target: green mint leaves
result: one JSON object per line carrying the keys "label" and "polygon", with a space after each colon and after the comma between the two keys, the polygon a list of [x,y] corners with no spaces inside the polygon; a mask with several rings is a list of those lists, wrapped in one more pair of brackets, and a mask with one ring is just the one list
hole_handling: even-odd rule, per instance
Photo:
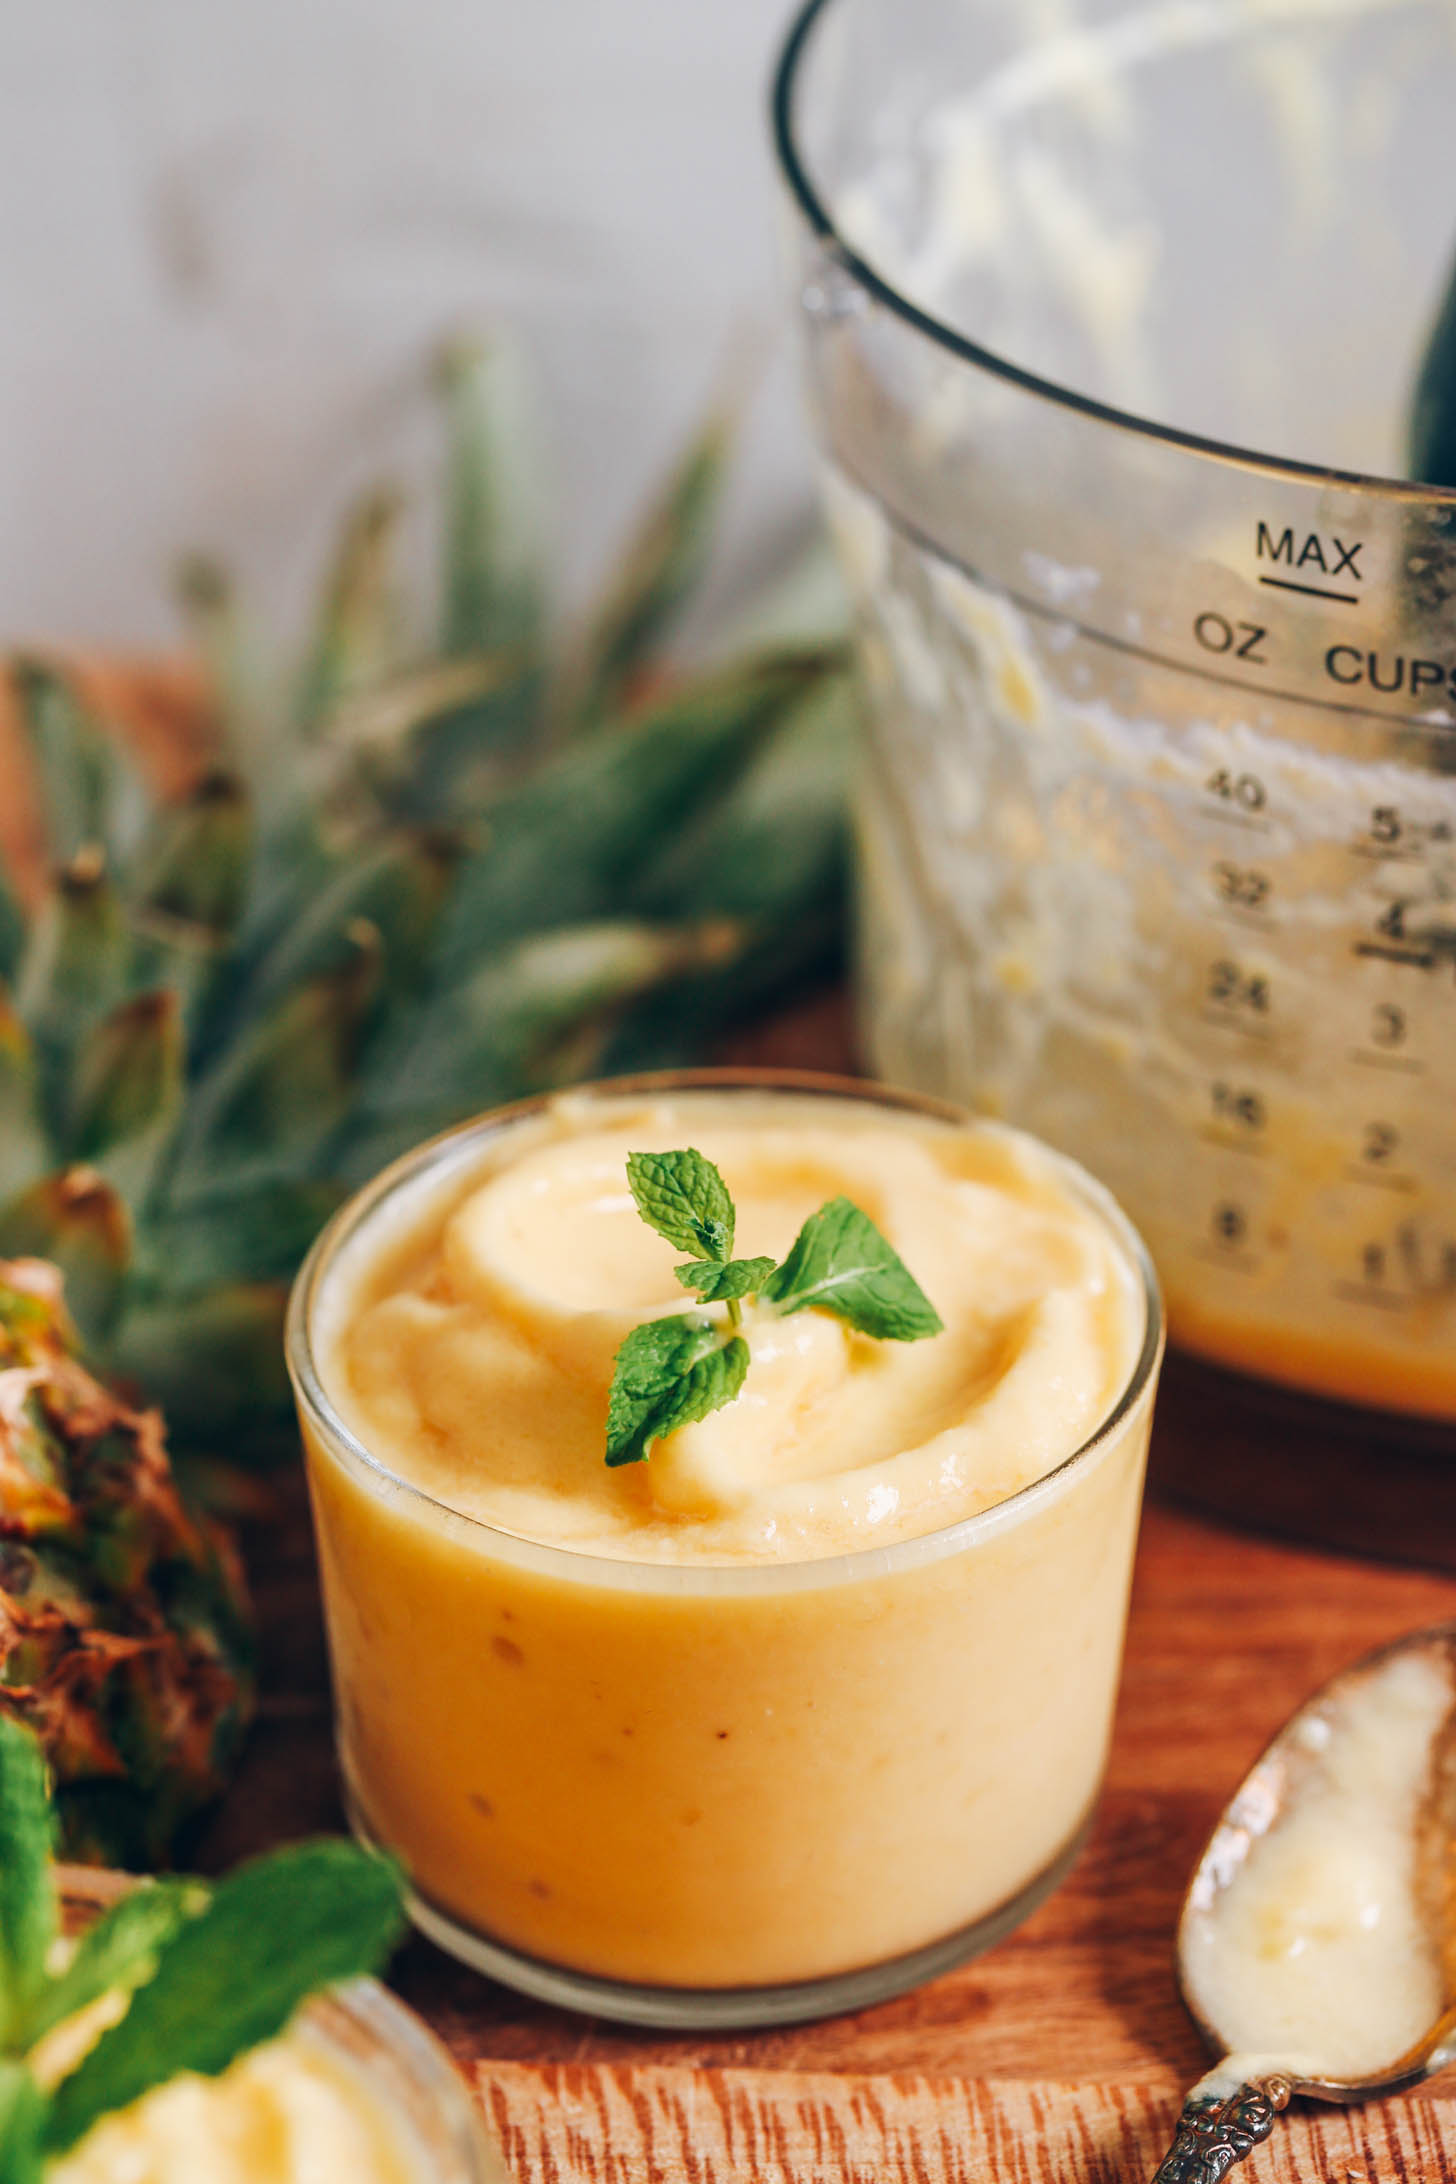
{"label": "green mint leaves", "polygon": [[938,1334],[944,1325],[935,1309],[876,1225],[850,1199],[840,1196],[807,1219],[784,1262],[768,1276],[760,1294],[786,1315],[814,1307],[836,1314],[863,1333],[882,1340],[913,1341]]}
{"label": "green mint leaves", "polygon": [[750,1361],[747,1344],[737,1335],[725,1342],[720,1328],[712,1322],[673,1317],[645,1323],[630,1333],[617,1352],[608,1410],[606,1463],[614,1467],[645,1459],[654,1441],[728,1403],[741,1387]]}
{"label": "green mint leaves", "polygon": [[104,2113],[129,2104],[179,2070],[218,2075],[241,2053],[280,2033],[309,1993],[377,1967],[398,1939],[401,1921],[398,1873],[389,1863],[339,1839],[305,1843],[242,1866],[214,1887],[202,1910],[185,1920],[159,1955],[153,1975],[135,1989],[126,2015],[100,2039],[53,2095],[46,2145],[55,2153],[70,2147]]}
{"label": "green mint leaves", "polygon": [[[141,1884],[90,1925],[65,1969],[52,1974],[46,1961],[59,1921],[51,1858],[53,1826],[41,1748],[28,1730],[0,1714],[0,2178],[7,2184],[39,2184],[46,2160],[72,2147],[103,2114],[127,2105],[182,2070],[218,2075],[242,2052],[282,2031],[300,2003],[319,1988],[377,1969],[402,1930],[401,1879],[393,1863],[342,1840],[304,1843],[243,1866],[217,1884],[180,1879]],[[129,1992],[127,2011],[58,2084],[43,2084],[30,2065],[38,2043],[56,2026],[107,1992]]]}
{"label": "green mint leaves", "polygon": [[762,1291],[765,1283],[774,1270],[774,1260],[764,1257],[716,1263],[710,1260],[689,1262],[674,1268],[675,1276],[683,1286],[694,1291],[703,1302],[738,1300],[746,1295]]}
{"label": "green mint leaves", "polygon": [[693,1149],[658,1154],[631,1154],[626,1162],[629,1185],[642,1218],[669,1242],[716,1264],[731,1260],[736,1215],[731,1197],[716,1166]]}
{"label": "green mint leaves", "polygon": [[910,1341],[938,1334],[944,1324],[917,1282],[869,1216],[845,1196],[830,1201],[806,1221],[781,1265],[766,1257],[732,1259],[736,1221],[733,1201],[718,1169],[697,1150],[629,1155],[626,1172],[642,1219],[677,1247],[702,1254],[674,1268],[677,1279],[704,1304],[726,1303],[726,1320],[689,1316],[659,1318],[634,1328],[617,1351],[608,1404],[606,1463],[614,1467],[646,1459],[657,1440],[731,1402],[743,1385],[751,1355],[739,1330],[744,1297],[785,1316],[810,1308],[826,1310],[876,1339]]}
{"label": "green mint leaves", "polygon": [[57,1929],[58,1915],[49,1873],[55,1830],[43,1761],[37,1741],[7,1717],[0,1717],[0,2053],[13,2052],[19,2045],[45,1983],[47,1954]]}

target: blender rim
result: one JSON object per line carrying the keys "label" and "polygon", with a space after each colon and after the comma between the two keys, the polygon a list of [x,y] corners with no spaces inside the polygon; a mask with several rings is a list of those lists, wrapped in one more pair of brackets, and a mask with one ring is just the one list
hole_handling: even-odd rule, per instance
{"label": "blender rim", "polygon": [[1283,457],[1168,425],[1100,400],[1017,365],[979,343],[913,301],[848,242],[812,178],[798,139],[795,116],[796,95],[815,32],[837,0],[803,0],[788,28],[772,74],[769,97],[769,119],[775,155],[789,193],[816,240],[863,291],[914,332],[959,360],[1060,408],[1196,456],[1293,482],[1353,488],[1391,500],[1439,507],[1456,501],[1456,489]]}

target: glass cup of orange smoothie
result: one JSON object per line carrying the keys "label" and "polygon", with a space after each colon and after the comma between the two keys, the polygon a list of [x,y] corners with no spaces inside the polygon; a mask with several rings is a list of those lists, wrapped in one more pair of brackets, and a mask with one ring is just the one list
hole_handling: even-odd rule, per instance
{"label": "glass cup of orange smoothie", "polygon": [[[1072,1163],[1017,1132],[884,1087],[803,1075],[683,1073],[587,1088],[489,1114],[405,1156],[340,1211],[298,1277],[287,1334],[314,1503],[345,1785],[355,1828],[405,1863],[416,1924],[458,1957],[529,1994],[624,2021],[673,2027],[772,2024],[862,2006],[934,1975],[1007,1933],[1058,1883],[1080,1847],[1105,1765],[1162,1333],[1157,1281],[1138,1237],[1107,1193]],[[946,1331],[926,1342],[874,1343],[823,1312],[747,1318],[751,1371],[733,1404],[655,1444],[649,1460],[612,1471],[603,1462],[607,1390],[616,1346],[645,1317],[691,1308],[671,1271],[679,1253],[639,1221],[626,1184],[625,1153],[692,1145],[717,1163],[738,1206],[738,1252],[782,1257],[806,1215],[838,1193],[865,1207],[938,1307]]]}

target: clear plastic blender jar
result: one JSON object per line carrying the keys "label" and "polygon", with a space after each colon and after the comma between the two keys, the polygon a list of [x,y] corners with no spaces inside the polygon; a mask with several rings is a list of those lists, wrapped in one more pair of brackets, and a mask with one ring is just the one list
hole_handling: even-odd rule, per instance
{"label": "clear plastic blender jar", "polygon": [[1004,1115],[1070,1151],[1110,1184],[1147,1236],[1164,1280],[1173,1339],[1206,1360],[1414,1421],[1456,1422],[1456,494],[1398,482],[1408,395],[1456,245],[1456,8],[1420,0],[1346,6],[1323,1],[811,0],[791,33],[775,88],[779,149],[793,209],[794,265],[832,529],[854,598],[869,717],[859,796],[861,1006],[870,1057],[882,1075]]}

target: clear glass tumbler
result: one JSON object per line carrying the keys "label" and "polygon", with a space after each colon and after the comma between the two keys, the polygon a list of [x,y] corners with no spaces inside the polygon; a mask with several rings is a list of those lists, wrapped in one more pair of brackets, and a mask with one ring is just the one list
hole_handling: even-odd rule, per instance
{"label": "clear glass tumbler", "polygon": [[775,91],[793,270],[832,527],[854,599],[870,724],[859,796],[861,1001],[870,1054],[882,1073],[1033,1128],[1103,1176],[1146,1234],[1167,1291],[1171,1338],[1206,1360],[1410,1421],[1449,1447],[1456,1410],[1456,708],[1456,494],[1401,482],[1401,420],[1456,238],[1448,121],[1456,106],[1456,14],[1441,0],[1089,0],[1072,12],[982,0],[810,0],[789,36]]}
{"label": "clear glass tumbler", "polygon": [[[1106,1235],[1136,1301],[1136,1355],[1126,1385],[1091,1439],[1046,1476],[983,1513],[926,1535],[802,1562],[636,1562],[521,1537],[459,1513],[400,1477],[351,1427],[336,1348],[382,1250],[419,1249],[475,1180],[533,1139],[545,1102],[486,1115],[402,1159],[339,1213],[298,1277],[287,1333],[314,1503],[343,1773],[356,1828],[404,1860],[418,1926],[463,1960],[523,1991],[611,2018],[670,2027],[771,2024],[858,2007],[931,1976],[1007,1932],[1058,1882],[1078,1848],[1105,1764],[1161,1338],[1159,1292],[1140,1241],[1105,1192],[1059,1156],[1034,1154]],[[869,1120],[963,1132],[967,1117],[916,1097],[833,1079],[702,1073],[622,1082],[571,1095],[574,1118],[643,1097],[758,1094],[863,1107]]]}

